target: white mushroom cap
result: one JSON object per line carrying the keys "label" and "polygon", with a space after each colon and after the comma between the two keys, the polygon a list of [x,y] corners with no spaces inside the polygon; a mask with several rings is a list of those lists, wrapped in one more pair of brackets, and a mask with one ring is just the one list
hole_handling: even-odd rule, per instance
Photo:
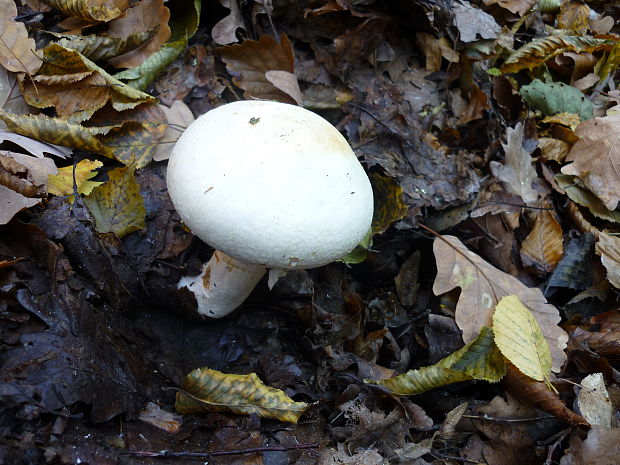
{"label": "white mushroom cap", "polygon": [[267,101],[240,101],[219,107],[201,116],[187,128],[175,145],[168,165],[167,180],[169,193],[178,213],[194,234],[213,247],[245,262],[285,269],[319,267],[341,257],[353,249],[369,231],[373,213],[373,195],[368,177],[345,139],[334,126],[316,114],[297,106]]}

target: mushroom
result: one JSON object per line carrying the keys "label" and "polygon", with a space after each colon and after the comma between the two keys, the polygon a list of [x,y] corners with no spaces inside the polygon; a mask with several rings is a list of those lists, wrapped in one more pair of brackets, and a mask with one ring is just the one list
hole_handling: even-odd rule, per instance
{"label": "mushroom", "polygon": [[373,193],[367,175],[347,142],[337,129],[319,115],[298,106],[268,101],[253,100],[230,103],[203,114],[185,130],[174,147],[167,170],[168,192],[180,217],[194,234],[217,250],[198,276],[182,278],[177,287],[192,290],[197,302],[197,310],[201,315],[216,318],[227,315],[243,303],[268,268],[278,270],[305,269],[323,266],[349,253],[369,232],[373,214]]}

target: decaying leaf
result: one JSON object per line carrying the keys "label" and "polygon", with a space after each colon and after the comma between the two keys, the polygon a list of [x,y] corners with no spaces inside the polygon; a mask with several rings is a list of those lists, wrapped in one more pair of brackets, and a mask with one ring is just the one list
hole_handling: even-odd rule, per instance
{"label": "decaying leaf", "polygon": [[610,465],[616,463],[620,454],[620,428],[608,430],[594,425],[588,432],[585,441],[578,432],[574,432],[570,440],[570,447],[567,453],[560,461],[560,465]]}
{"label": "decaying leaf", "polygon": [[516,398],[534,407],[549,413],[571,425],[589,426],[588,422],[582,417],[571,410],[560,400],[558,394],[548,389],[547,385],[543,382],[537,381],[523,374],[516,368],[508,363],[506,375],[502,381],[507,390]]}
{"label": "decaying leaf", "polygon": [[432,291],[437,295],[447,292],[457,287],[461,287],[461,292],[455,313],[456,322],[463,332],[464,342],[470,342],[476,337],[482,327],[491,325],[492,315],[497,303],[502,297],[512,294],[517,295],[525,306],[533,313],[549,345],[553,361],[553,371],[558,372],[566,359],[565,348],[569,337],[558,325],[560,318],[558,310],[553,306],[547,303],[540,289],[527,287],[516,278],[500,271],[466,248],[455,236],[441,236],[434,241],[434,249],[438,271]]}
{"label": "decaying leaf", "polygon": [[24,24],[15,20],[17,13],[17,9],[14,0],[0,0],[0,64],[9,71],[18,72],[23,72],[31,75],[36,73],[42,64],[42,60],[36,51],[36,45],[34,39],[28,38],[28,33]]}
{"label": "decaying leaf", "polygon": [[248,415],[254,413],[261,417],[296,423],[308,406],[305,402],[294,402],[280,390],[267,386],[253,373],[246,375],[227,374],[206,368],[199,368],[189,373],[184,379],[181,391],[177,392],[175,405],[178,412],[183,413],[192,413],[216,411]]}
{"label": "decaying leaf", "polygon": [[505,372],[505,364],[493,341],[493,333],[488,327],[483,327],[477,338],[456,352],[441,360],[434,365],[420,368],[394,377],[378,381],[370,380],[364,380],[368,383],[380,385],[388,389],[391,393],[399,395],[415,395],[448,384],[475,379],[480,379],[491,382],[497,382],[502,378]]}
{"label": "decaying leaf", "polygon": [[89,195],[94,188],[103,183],[89,180],[98,174],[96,170],[104,165],[101,161],[84,159],[79,162],[75,166],[75,171],[73,166],[69,166],[58,169],[58,173],[54,175],[50,175],[48,179],[48,193],[57,196],[69,195],[74,193],[74,183],[78,193],[85,195]]}
{"label": "decaying leaf", "polygon": [[542,210],[538,212],[534,225],[532,229],[521,245],[521,250],[520,254],[524,265],[532,268],[541,275],[545,275],[553,270],[561,258],[563,253],[563,235],[562,228],[551,211],[547,210]]}
{"label": "decaying leaf", "polygon": [[156,30],[146,31],[147,32],[134,33],[122,38],[105,36],[93,34],[83,36],[77,35],[63,34],[57,43],[65,48],[75,50],[94,62],[102,62],[137,48],[142,44],[151,39]]}
{"label": "decaying leaf", "polygon": [[473,6],[468,2],[456,1],[452,6],[455,18],[454,21],[459,33],[459,39],[466,43],[475,41],[479,39],[493,39],[497,38],[501,30],[501,28],[492,16],[480,9]]}
{"label": "decaying leaf", "polygon": [[145,228],[145,213],[144,200],[140,192],[140,187],[136,181],[132,167],[121,167],[108,172],[109,181],[95,188],[84,200],[95,221],[95,229],[100,233],[113,233],[120,238],[131,232]]}
{"label": "decaying leaf", "polygon": [[[287,36],[283,34],[278,42],[270,36],[264,35],[260,37],[258,41],[246,40],[241,44],[220,47],[216,50],[226,64],[228,70],[233,76],[233,83],[245,91],[243,96],[247,99],[253,98],[277,101],[301,105],[301,93],[294,77],[294,59],[292,46]],[[273,72],[270,80],[266,74],[271,71],[281,71],[291,74],[289,78],[284,81],[287,85],[279,85],[278,81],[274,81]],[[282,79],[282,74],[277,75]]]}
{"label": "decaying leaf", "polygon": [[516,124],[514,129],[509,127],[506,131],[507,139],[507,143],[502,145],[505,152],[505,165],[498,162],[492,161],[490,165],[493,175],[499,179],[506,187],[508,191],[522,198],[525,203],[529,204],[535,202],[538,198],[538,193],[532,186],[532,182],[537,178],[537,174],[532,162],[530,152],[523,147],[524,129],[523,124],[519,122]]}
{"label": "decaying leaf", "polygon": [[237,42],[236,31],[241,28],[244,28],[244,23],[243,16],[239,7],[238,0],[218,0],[222,5],[230,10],[230,14],[218,22],[212,29],[211,34],[215,42],[220,45],[225,45]]}
{"label": "decaying leaf", "polygon": [[591,273],[589,269],[589,259],[594,238],[592,234],[587,233],[578,238],[572,238],[568,243],[562,257],[547,282],[544,291],[546,296],[550,295],[555,288],[565,288],[579,290],[585,290],[590,284]]}
{"label": "decaying leaf", "polygon": [[563,162],[570,150],[570,145],[564,141],[558,139],[552,138],[544,138],[542,137],[538,139],[539,150],[541,150],[543,158],[546,160],[552,160],[558,162]]}
{"label": "decaying leaf", "polygon": [[601,200],[589,190],[583,187],[581,180],[578,177],[561,174],[557,174],[554,178],[558,185],[572,201],[587,208],[595,216],[604,220],[613,222],[620,223],[620,211],[607,209]]}
{"label": "decaying leaf", "polygon": [[170,108],[162,105],[160,107],[165,114],[167,121],[166,130],[158,143],[156,152],[152,160],[159,161],[168,160],[175,143],[187,126],[194,121],[194,117],[191,111],[183,101],[179,100],[175,100]]}
{"label": "decaying leaf", "polygon": [[395,222],[405,217],[408,212],[408,208],[403,199],[403,189],[395,179],[376,173],[370,173],[369,177],[372,185],[374,198],[374,208],[372,226],[373,234],[380,234],[384,232]]}
{"label": "decaying leaf", "polygon": [[129,6],[129,0],[108,0],[104,2],[97,0],[43,0],[44,2],[65,14],[71,16],[85,20],[107,22],[121,15],[124,10]]}
{"label": "decaying leaf", "polygon": [[600,426],[607,429],[611,429],[614,415],[614,409],[605,385],[604,379],[602,373],[593,373],[582,379],[580,389],[577,387],[577,404],[579,413],[592,425]]}
{"label": "decaying leaf", "polygon": [[603,39],[599,39],[586,36],[558,36],[560,35],[535,38],[521,47],[508,57],[500,69],[504,73],[515,73],[525,69],[532,69],[542,64],[548,60],[564,52],[573,52],[577,53],[588,52],[592,52],[602,50],[610,50],[615,44],[615,40]]}
{"label": "decaying leaf", "polygon": [[601,258],[601,262],[607,271],[607,280],[616,288],[620,289],[620,237],[607,234],[608,233],[600,232],[596,234],[597,240],[595,248],[596,252]]}
{"label": "decaying leaf", "polygon": [[[36,179],[36,174],[31,172],[31,168],[11,155],[22,155],[20,154],[11,154],[9,151],[4,154],[0,154],[0,184],[26,197],[32,198],[43,197],[46,195],[46,191],[45,178],[42,182]],[[41,159],[24,155],[23,158],[29,158],[35,162],[52,161],[47,159]],[[52,162],[51,164],[55,171],[55,166]]]}
{"label": "decaying leaf", "polygon": [[503,356],[524,374],[538,381],[544,381],[550,386],[550,378],[552,361],[549,346],[543,335],[538,323],[530,311],[524,306],[516,295],[504,296],[498,303],[493,316],[493,330],[496,344]]}
{"label": "decaying leaf", "polygon": [[109,63],[118,68],[131,68],[141,65],[147,58],[160,49],[161,45],[170,38],[171,32],[168,22],[170,17],[170,11],[164,4],[163,0],[142,0],[125,10],[125,14],[109,23],[108,34],[111,38],[127,39],[134,35],[144,33],[150,34],[148,39],[132,50],[110,59]]}
{"label": "decaying leaf", "polygon": [[572,163],[562,168],[562,173],[577,176],[583,181],[584,185],[601,199],[608,210],[615,210],[620,200],[620,144],[620,114],[593,118],[579,124],[574,133],[580,138],[572,147],[566,161]]}

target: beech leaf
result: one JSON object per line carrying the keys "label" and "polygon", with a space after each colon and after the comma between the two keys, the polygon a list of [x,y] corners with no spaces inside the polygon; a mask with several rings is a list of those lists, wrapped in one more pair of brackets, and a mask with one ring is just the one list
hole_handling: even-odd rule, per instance
{"label": "beech leaf", "polygon": [[298,419],[308,407],[306,403],[292,401],[283,391],[267,386],[253,373],[246,375],[227,374],[203,367],[192,371],[184,379],[182,383],[182,390],[176,393],[176,409],[179,413],[218,412],[229,412],[246,415],[254,413],[261,417],[293,423],[297,423]]}
{"label": "beech leaf", "polygon": [[98,174],[96,170],[104,165],[100,161],[84,159],[77,163],[74,172],[74,166],[70,166],[59,168],[57,174],[48,176],[48,193],[53,195],[60,196],[69,195],[74,193],[74,180],[78,193],[85,195],[89,195],[94,188],[103,183],[89,180]]}
{"label": "beech leaf", "polygon": [[483,327],[477,338],[457,351],[444,358],[432,366],[422,367],[394,377],[378,381],[370,380],[365,380],[366,383],[379,385],[388,389],[391,393],[399,395],[415,395],[445,385],[473,379],[480,379],[492,382],[498,382],[505,373],[505,365],[502,357],[493,341],[493,333],[488,327]]}
{"label": "beech leaf", "polygon": [[524,306],[516,295],[509,295],[504,297],[498,302],[493,317],[493,330],[495,337],[495,343],[505,358],[526,375],[538,381],[545,381],[551,388],[550,379],[552,361],[549,346],[542,333],[540,326],[530,311]]}
{"label": "beech leaf", "polygon": [[93,189],[90,195],[83,199],[95,221],[95,230],[100,233],[114,233],[119,239],[131,232],[144,228],[146,211],[143,198],[140,192],[140,187],[136,181],[132,167],[128,166],[114,169],[108,172],[109,181]]}
{"label": "beech leaf", "polygon": [[537,320],[550,347],[553,363],[553,371],[558,372],[566,359],[565,351],[568,336],[558,325],[560,318],[558,310],[553,306],[547,303],[540,289],[527,287],[516,278],[497,269],[469,250],[455,236],[441,236],[435,240],[433,246],[438,270],[432,291],[437,295],[450,291],[456,287],[460,287],[461,291],[455,312],[456,323],[463,332],[463,338],[466,343],[472,341],[477,335],[483,326],[490,326],[493,312],[497,303],[502,297],[512,294],[517,295]]}
{"label": "beech leaf", "polygon": [[521,245],[521,256],[523,264],[527,267],[531,267],[542,276],[553,271],[563,254],[563,233],[560,225],[553,214],[548,210],[539,211],[532,229]]}
{"label": "beech leaf", "polygon": [[55,8],[68,16],[73,16],[85,20],[107,22],[121,15],[125,9],[129,6],[129,0],[107,0],[102,2],[101,0],[42,0],[47,4]]}

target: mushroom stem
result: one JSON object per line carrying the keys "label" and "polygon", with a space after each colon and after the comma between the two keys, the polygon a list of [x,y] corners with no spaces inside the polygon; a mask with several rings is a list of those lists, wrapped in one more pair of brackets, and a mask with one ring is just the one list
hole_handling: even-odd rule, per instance
{"label": "mushroom stem", "polygon": [[210,260],[204,266],[201,275],[190,277],[184,277],[178,282],[177,288],[187,287],[194,295],[197,302],[197,311],[203,316],[214,318],[220,318],[226,316],[240,306],[250,294],[265,273],[267,267],[260,265],[254,265],[234,258],[216,249]]}

